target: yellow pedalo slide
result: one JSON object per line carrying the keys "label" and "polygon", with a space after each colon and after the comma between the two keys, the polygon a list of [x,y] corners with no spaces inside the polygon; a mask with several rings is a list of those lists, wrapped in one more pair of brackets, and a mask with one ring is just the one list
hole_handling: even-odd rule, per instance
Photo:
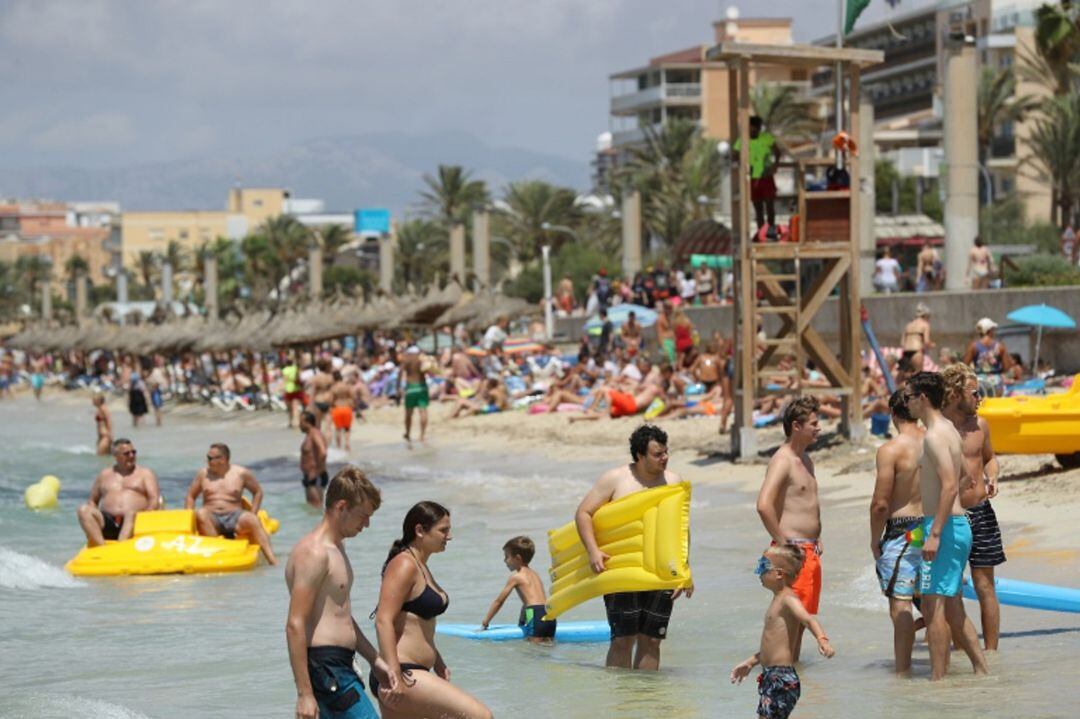
{"label": "yellow pedalo slide", "polygon": [[605,571],[599,574],[593,573],[574,521],[549,533],[549,547],[552,560],[550,575],[552,583],[545,618],[552,619],[585,601],[607,593],[687,588],[692,586],[689,557],[690,482],[684,482],[637,492],[604,505],[592,516],[598,547],[609,556]]}
{"label": "yellow pedalo slide", "polygon": [[[161,510],[136,513],[133,537],[123,541],[107,541],[105,545],[96,547],[85,547],[64,566],[67,571],[78,576],[99,576],[216,573],[251,570],[258,561],[259,549],[257,545],[240,538],[208,537],[197,534],[195,510]],[[278,530],[279,523],[262,510],[257,514],[265,530],[272,535]]]}
{"label": "yellow pedalo slide", "polygon": [[1020,396],[1004,398],[990,398],[983,400],[977,413],[989,424],[991,442],[996,454],[1055,454],[1059,462],[1066,468],[1080,467],[1080,375],[1076,375],[1068,392],[1041,396]]}

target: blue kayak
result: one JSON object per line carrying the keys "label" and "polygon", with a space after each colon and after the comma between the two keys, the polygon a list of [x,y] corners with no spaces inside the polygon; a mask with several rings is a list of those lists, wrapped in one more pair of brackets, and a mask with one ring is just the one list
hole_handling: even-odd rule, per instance
{"label": "blue kayak", "polygon": [[[487,630],[482,630],[479,624],[456,624],[439,622],[436,627],[436,632],[441,635],[458,637],[475,640],[497,641],[524,640],[524,634],[521,626],[509,624],[490,625]],[[598,643],[610,641],[610,630],[607,621],[559,621],[556,630],[556,640],[561,642],[580,643],[594,642]]]}
{"label": "blue kayak", "polygon": [[[1080,589],[1071,588],[1000,578],[996,578],[995,583],[998,598],[1001,604],[1042,610],[1080,613]],[[973,600],[977,599],[970,577],[964,579],[963,593],[966,598]]]}

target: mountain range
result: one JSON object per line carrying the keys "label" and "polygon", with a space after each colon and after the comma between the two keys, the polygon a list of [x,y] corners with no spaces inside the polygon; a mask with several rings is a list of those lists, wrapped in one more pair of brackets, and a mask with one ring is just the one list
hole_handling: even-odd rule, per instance
{"label": "mountain range", "polygon": [[474,178],[485,180],[496,198],[509,182],[535,178],[585,191],[589,186],[588,162],[511,147],[493,147],[467,132],[416,134],[385,132],[314,139],[259,156],[206,156],[158,163],[94,169],[75,167],[0,168],[0,196],[75,201],[119,201],[123,210],[207,209],[224,208],[228,188],[235,186],[287,187],[294,198],[316,198],[324,200],[328,212],[345,212],[364,207],[386,207],[399,216],[416,207],[424,173],[435,174],[438,164],[459,164],[472,171]]}

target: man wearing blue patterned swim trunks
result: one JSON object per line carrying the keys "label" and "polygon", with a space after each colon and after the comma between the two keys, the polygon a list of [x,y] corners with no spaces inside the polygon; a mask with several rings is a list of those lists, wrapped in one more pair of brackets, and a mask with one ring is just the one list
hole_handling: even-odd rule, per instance
{"label": "man wearing blue patterned swim trunks", "polygon": [[870,511],[871,549],[882,591],[889,600],[890,615],[894,629],[895,672],[900,676],[910,673],[912,651],[915,634],[912,601],[917,592],[918,572],[921,561],[923,509],[920,495],[918,462],[925,432],[910,414],[908,406],[910,391],[903,387],[892,394],[889,405],[898,435],[878,448],[876,460],[876,480]]}
{"label": "man wearing blue patterned swim trunks", "polygon": [[948,663],[952,636],[971,661],[976,674],[987,674],[987,667],[974,627],[966,617],[960,593],[962,576],[971,548],[971,529],[959,500],[959,487],[961,480],[967,481],[963,463],[961,438],[955,427],[941,413],[945,395],[945,385],[940,373],[918,372],[907,381],[911,396],[907,402],[911,414],[923,422],[927,429],[919,459],[920,491],[924,514],[922,528],[925,535],[920,570],[921,609],[926,621],[931,663],[931,681],[944,679]]}

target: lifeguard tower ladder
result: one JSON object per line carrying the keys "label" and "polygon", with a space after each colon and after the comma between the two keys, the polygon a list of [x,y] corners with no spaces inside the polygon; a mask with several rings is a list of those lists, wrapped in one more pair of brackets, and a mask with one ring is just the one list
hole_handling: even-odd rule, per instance
{"label": "lifeguard tower ladder", "polygon": [[[791,242],[755,242],[751,216],[749,161],[751,102],[749,71],[751,66],[768,65],[813,69],[831,65],[834,77],[847,81],[847,122],[837,123],[852,137],[857,136],[860,70],[883,61],[883,51],[801,45],[775,46],[724,41],[708,50],[706,59],[728,64],[729,119],[739,141],[738,154],[731,170],[733,236],[739,241],[734,253],[736,281],[732,336],[735,344],[735,424],[732,430],[732,451],[741,459],[752,459],[757,453],[753,420],[755,400],[775,392],[794,395],[824,394],[842,397],[842,431],[849,437],[862,431],[860,357],[859,238],[859,159],[856,153],[837,151],[835,157],[798,160],[780,165],[794,168],[799,222]],[[813,322],[836,287],[839,291],[838,346],[831,346]],[[851,182],[849,188],[808,192],[804,180],[807,172],[820,173],[830,166],[845,169]],[[801,380],[801,369],[810,358],[827,381],[829,386],[806,387]],[[794,356],[795,361],[789,369],[772,368],[772,361],[777,352]],[[769,379],[786,376],[788,385],[779,390],[771,389]],[[835,110],[840,119],[845,116],[843,102]],[[759,326],[766,338],[758,338]]]}

